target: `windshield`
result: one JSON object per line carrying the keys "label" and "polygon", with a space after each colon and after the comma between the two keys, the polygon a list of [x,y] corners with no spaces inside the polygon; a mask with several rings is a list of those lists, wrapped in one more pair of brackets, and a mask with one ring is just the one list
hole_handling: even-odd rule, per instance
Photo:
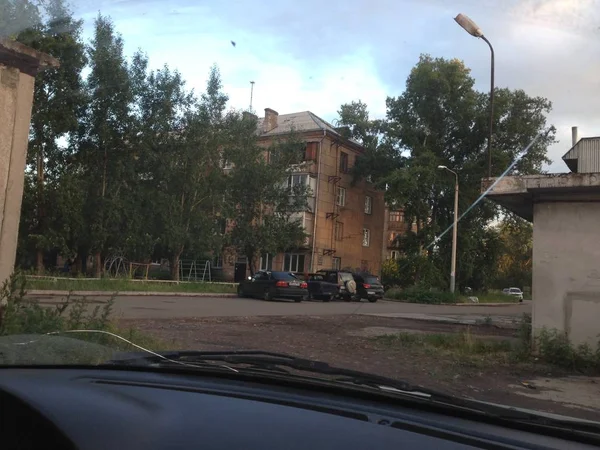
{"label": "windshield", "polygon": [[263,2],[248,0],[225,6],[215,2],[152,1],[0,0],[0,143],[0,169],[11,175],[0,190],[0,364],[19,364],[98,363],[117,352],[181,350],[259,350],[284,353],[398,379],[462,397],[579,417],[600,418],[598,325],[600,285],[598,224],[600,216],[600,114],[598,110],[600,63],[600,4],[596,1],[532,0],[429,2]]}

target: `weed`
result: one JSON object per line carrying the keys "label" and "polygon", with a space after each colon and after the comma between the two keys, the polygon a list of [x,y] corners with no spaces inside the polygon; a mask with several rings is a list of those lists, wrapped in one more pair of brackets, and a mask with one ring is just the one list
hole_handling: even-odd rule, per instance
{"label": "weed", "polygon": [[390,289],[385,293],[386,298],[407,302],[414,303],[433,304],[456,303],[458,296],[449,292],[432,290],[419,287],[410,287],[412,288],[400,289]]}
{"label": "weed", "polygon": [[[61,340],[57,338],[39,339],[37,352],[30,355],[26,352],[19,355],[21,362],[55,361],[44,353],[52,353],[61,364],[67,361],[82,361],[81,356],[88,356],[82,360],[88,363],[95,361],[101,354],[105,356],[113,351],[134,351],[131,345],[107,333],[113,333],[152,350],[167,348],[165,344],[136,330],[120,330],[111,319],[114,297],[102,305],[97,305],[90,310],[90,304],[84,297],[76,298],[69,295],[59,304],[52,306],[44,306],[25,298],[25,280],[14,274],[9,280],[5,281],[0,290],[0,336],[3,336],[0,344],[5,345],[9,352],[14,352],[15,346],[10,344],[12,339],[20,335],[46,335],[61,336]],[[105,347],[89,347],[90,344],[99,344]],[[76,352],[80,357],[75,357]]]}

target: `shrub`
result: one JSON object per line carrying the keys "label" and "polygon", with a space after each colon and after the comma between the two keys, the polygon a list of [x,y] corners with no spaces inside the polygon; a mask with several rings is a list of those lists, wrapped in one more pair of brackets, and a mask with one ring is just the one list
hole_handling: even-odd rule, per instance
{"label": "shrub", "polygon": [[[81,363],[97,363],[110,358],[113,351],[129,351],[136,350],[124,340],[113,337],[109,333],[124,337],[128,340],[156,350],[165,347],[162,343],[133,329],[126,330],[120,329],[110,320],[114,301],[114,297],[102,305],[97,305],[91,309],[90,303],[83,297],[75,298],[68,296],[59,304],[51,306],[43,306],[38,303],[25,298],[25,278],[14,275],[5,282],[0,290],[0,347],[0,360],[5,347],[14,354],[9,360],[18,360],[25,363],[63,363],[67,361]],[[12,351],[17,348],[9,338],[19,335],[53,335],[43,339],[37,338],[31,342],[36,342],[32,349],[19,348],[24,350],[18,354]]]}
{"label": "shrub", "polygon": [[457,302],[458,296],[453,293],[422,288],[423,287],[418,287],[414,287],[403,289],[391,289],[386,292],[386,297],[392,299],[413,303],[434,304],[449,304]]}

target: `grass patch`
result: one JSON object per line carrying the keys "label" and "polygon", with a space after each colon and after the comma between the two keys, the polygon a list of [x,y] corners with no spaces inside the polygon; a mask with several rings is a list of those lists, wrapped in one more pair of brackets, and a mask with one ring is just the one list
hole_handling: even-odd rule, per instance
{"label": "grass patch", "polygon": [[52,307],[42,306],[35,302],[25,300],[25,280],[14,276],[5,282],[0,290],[0,364],[97,364],[112,358],[115,352],[140,351],[130,344],[106,333],[113,333],[144,347],[154,350],[168,350],[168,344],[134,329],[124,329],[117,326],[112,320],[113,298],[102,305],[93,306],[83,297],[68,296],[59,304]]}
{"label": "grass patch", "polygon": [[413,333],[401,333],[390,335],[386,335],[375,338],[379,342],[387,346],[420,347],[426,347],[443,350],[458,354],[477,355],[482,355],[496,353],[505,353],[512,350],[512,343],[508,340],[501,340],[480,338],[473,336],[469,330],[463,332],[454,334],[438,333],[427,334]]}
{"label": "grass patch", "polygon": [[449,292],[432,290],[418,287],[413,287],[404,289],[395,288],[389,289],[385,294],[385,298],[388,299],[412,303],[431,304],[449,304],[456,303],[458,299],[457,295]]}
{"label": "grass patch", "polygon": [[31,290],[51,290],[74,291],[99,291],[118,292],[123,291],[146,292],[174,292],[197,293],[236,293],[236,288],[234,285],[203,282],[190,282],[170,283],[147,281],[134,281],[126,279],[81,279],[83,280],[57,278],[53,279],[38,279],[28,278],[26,282],[25,288]]}
{"label": "grass patch", "polygon": [[516,364],[542,364],[567,371],[592,375],[600,375],[600,343],[595,349],[586,344],[573,346],[564,332],[545,329],[538,330],[532,342],[531,315],[524,314],[518,324],[515,339],[492,339],[481,336],[474,336],[469,327],[465,332],[451,334],[441,333],[422,334],[418,333],[400,333],[372,338],[379,344],[390,348],[416,350],[440,360],[451,359],[459,363],[483,366],[493,364],[507,364],[514,368]]}

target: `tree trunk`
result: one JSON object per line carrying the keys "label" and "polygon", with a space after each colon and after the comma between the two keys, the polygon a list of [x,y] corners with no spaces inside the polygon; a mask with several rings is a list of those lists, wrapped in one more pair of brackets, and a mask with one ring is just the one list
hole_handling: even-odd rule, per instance
{"label": "tree trunk", "polygon": [[179,273],[180,259],[181,253],[178,253],[172,257],[170,261],[171,280],[175,281],[179,281]]}
{"label": "tree trunk", "polygon": [[44,254],[43,250],[37,248],[36,253],[36,271],[37,275],[43,275],[45,269],[44,264]]}
{"label": "tree trunk", "polygon": [[102,272],[102,262],[101,253],[97,251],[94,255],[94,277],[97,278],[101,278]]}

